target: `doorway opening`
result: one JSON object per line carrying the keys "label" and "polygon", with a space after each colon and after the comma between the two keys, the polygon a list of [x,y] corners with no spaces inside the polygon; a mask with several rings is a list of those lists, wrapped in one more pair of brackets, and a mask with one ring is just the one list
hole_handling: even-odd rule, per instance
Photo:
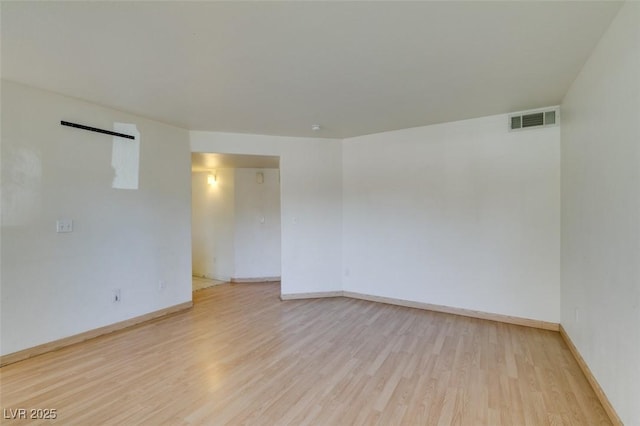
{"label": "doorway opening", "polygon": [[281,229],[279,156],[269,156],[211,153],[192,153],[192,261],[193,291],[230,282],[255,282],[280,281],[281,269]]}

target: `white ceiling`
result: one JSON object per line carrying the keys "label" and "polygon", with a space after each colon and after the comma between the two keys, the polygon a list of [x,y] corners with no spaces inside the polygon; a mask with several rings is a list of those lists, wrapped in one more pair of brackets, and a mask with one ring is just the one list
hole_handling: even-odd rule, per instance
{"label": "white ceiling", "polygon": [[246,155],[234,154],[199,153],[191,153],[192,163],[192,171],[198,172],[213,171],[217,169],[228,168],[250,168],[273,169],[279,168],[279,157],[275,156]]}
{"label": "white ceiling", "polygon": [[[346,137],[558,104],[620,6],[620,2],[397,2],[1,2],[2,77],[164,121],[189,129],[295,136]],[[315,122],[323,126],[319,132],[310,131]]]}

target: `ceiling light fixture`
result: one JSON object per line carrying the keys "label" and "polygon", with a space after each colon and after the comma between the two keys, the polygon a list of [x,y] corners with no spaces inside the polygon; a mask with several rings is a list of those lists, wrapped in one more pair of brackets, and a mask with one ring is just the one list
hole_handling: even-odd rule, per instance
{"label": "ceiling light fixture", "polygon": [[312,131],[319,131],[321,127],[319,124],[313,124],[311,127]]}

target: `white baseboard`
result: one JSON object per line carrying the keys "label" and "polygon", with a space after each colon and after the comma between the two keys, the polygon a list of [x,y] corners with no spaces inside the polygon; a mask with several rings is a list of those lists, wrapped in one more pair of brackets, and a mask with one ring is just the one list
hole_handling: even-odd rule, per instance
{"label": "white baseboard", "polygon": [[550,322],[506,315],[466,309],[426,303],[405,300],[345,291],[342,293],[346,297],[396,305],[401,306],[451,314],[506,323],[554,331],[559,331],[559,324]]}
{"label": "white baseboard", "polygon": [[289,300],[313,298],[340,297],[340,296],[369,301],[432,311],[464,316],[530,327],[555,331],[559,331],[559,324],[545,321],[478,311],[446,306],[406,300],[346,291],[329,291],[331,292],[299,293],[281,294],[281,300]]}
{"label": "white baseboard", "polygon": [[246,278],[240,277],[232,277],[230,280],[231,283],[246,283],[269,282],[274,282],[281,281],[281,277],[277,276],[279,277],[244,277]]}
{"label": "white baseboard", "polygon": [[135,326],[150,321],[159,319],[163,317],[189,309],[193,306],[193,301],[188,301],[126,320],[81,333],[29,348],[16,352],[4,355],[0,357],[0,367],[65,347],[107,334]]}
{"label": "white baseboard", "polygon": [[333,291],[331,292],[325,292],[299,293],[281,294],[280,298],[284,301],[285,300],[293,300],[308,299],[321,298],[342,297],[344,292],[340,291]]}
{"label": "white baseboard", "polygon": [[622,421],[616,412],[608,398],[585,361],[572,341],[564,328],[560,325],[559,330],[562,337],[586,378],[611,421],[615,425],[623,425]]}

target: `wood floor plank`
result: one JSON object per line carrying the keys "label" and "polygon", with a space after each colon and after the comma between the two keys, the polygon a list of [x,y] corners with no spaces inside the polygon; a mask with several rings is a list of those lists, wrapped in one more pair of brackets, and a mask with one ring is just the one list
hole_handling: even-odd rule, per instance
{"label": "wood floor plank", "polygon": [[[606,414],[573,357],[557,332],[340,297],[322,299],[280,301],[278,283],[221,284],[195,292],[193,309],[0,368],[0,409],[56,408],[58,416],[55,421],[38,421],[33,424],[95,425],[102,424],[310,425],[395,424],[418,425],[567,425],[610,424]],[[30,424],[23,420],[2,419],[4,424]]]}

